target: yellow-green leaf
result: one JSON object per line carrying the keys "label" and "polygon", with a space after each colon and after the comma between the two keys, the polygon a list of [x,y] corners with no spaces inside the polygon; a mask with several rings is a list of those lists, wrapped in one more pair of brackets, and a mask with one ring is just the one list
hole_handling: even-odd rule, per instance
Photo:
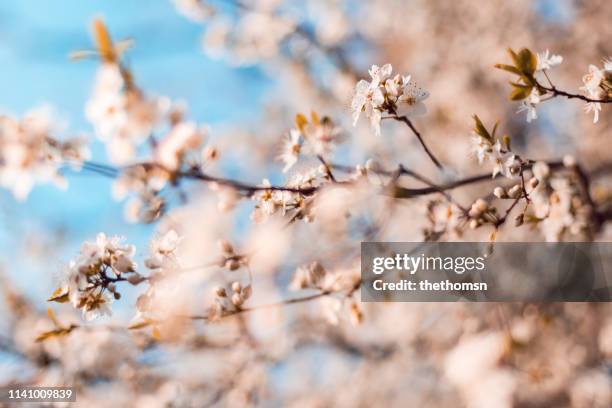
{"label": "yellow-green leaf", "polygon": [[500,121],[496,121],[496,122],[493,128],[492,133],[492,138],[495,139],[495,136],[498,128],[499,122]]}
{"label": "yellow-green leaf", "polygon": [[533,87],[529,86],[511,82],[510,84],[513,88],[509,96],[509,99],[514,101],[521,100],[522,100],[526,98],[531,94],[532,88]]}
{"label": "yellow-green leaf", "polygon": [[311,118],[312,122],[314,125],[318,125],[320,121],[318,116],[316,112],[314,111],[312,111],[311,114]]}
{"label": "yellow-green leaf", "polygon": [[308,124],[308,120],[304,114],[298,113],[295,118],[295,122],[297,129],[301,131],[302,132],[304,131],[304,127]]}
{"label": "yellow-green leaf", "polygon": [[508,48],[508,52],[513,62],[515,67],[519,68],[520,66],[520,60],[518,55],[512,48]]}
{"label": "yellow-green leaf", "polygon": [[128,325],[128,329],[133,330],[141,329],[150,325],[154,322],[153,321],[148,319],[141,322],[135,323],[129,326]]}
{"label": "yellow-green leaf", "polygon": [[492,142],[493,140],[490,134],[480,119],[477,115],[473,115],[473,118],[475,122],[475,125],[474,132],[480,136]]}
{"label": "yellow-green leaf", "polygon": [[37,336],[35,340],[37,342],[41,342],[50,338],[57,337],[65,336],[71,333],[74,329],[78,327],[77,325],[72,325],[66,328],[60,328],[45,332],[42,333]]}
{"label": "yellow-green leaf", "polygon": [[116,56],[111,37],[104,23],[101,19],[97,18],[93,20],[93,32],[98,51],[103,61],[112,63],[116,61]]}
{"label": "yellow-green leaf", "polygon": [[519,62],[517,66],[522,72],[529,75],[529,76],[533,75],[536,69],[537,65],[537,56],[527,48],[522,48],[519,52],[518,56]]}
{"label": "yellow-green leaf", "polygon": [[161,340],[161,333],[158,327],[154,326],[156,327],[153,327],[151,334],[154,340],[159,341]]}
{"label": "yellow-green leaf", "polygon": [[504,64],[495,64],[495,66],[494,67],[511,73],[515,74],[519,76],[522,76],[522,72],[517,68],[515,66]]}
{"label": "yellow-green leaf", "polygon": [[68,291],[64,292],[61,288],[57,288],[52,294],[50,298],[47,299],[47,301],[52,301],[60,303],[64,303],[69,301],[69,293]]}

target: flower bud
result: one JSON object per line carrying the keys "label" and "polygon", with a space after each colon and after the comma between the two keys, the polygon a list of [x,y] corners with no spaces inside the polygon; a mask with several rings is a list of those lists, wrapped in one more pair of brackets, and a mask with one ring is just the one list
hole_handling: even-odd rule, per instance
{"label": "flower bud", "polygon": [[478,220],[474,219],[471,220],[469,225],[471,229],[475,229],[479,227],[479,224]]}
{"label": "flower bud", "polygon": [[225,298],[227,295],[225,288],[224,288],[220,286],[215,288],[215,292],[216,296],[223,298]]}
{"label": "flower bud", "polygon": [[576,166],[576,160],[573,156],[569,155],[565,155],[563,158],[563,165],[567,168],[571,168],[575,166]]}
{"label": "flower bud", "polygon": [[507,198],[508,197],[506,192],[504,188],[500,186],[497,187],[496,186],[493,192],[494,196],[501,199],[503,198]]}
{"label": "flower bud", "polygon": [[239,293],[234,293],[232,296],[231,300],[234,305],[234,306],[239,307],[244,303],[244,299],[241,297]]}
{"label": "flower bud", "polygon": [[520,196],[521,192],[521,186],[517,184],[518,185],[513,186],[508,192],[509,197],[514,198],[516,198]]}
{"label": "flower bud", "polygon": [[242,289],[242,285],[238,281],[234,281],[231,286],[233,292],[240,293]]}
{"label": "flower bud", "polygon": [[477,210],[481,212],[481,213],[486,211],[488,209],[488,205],[486,201],[480,198],[476,200],[475,205]]}
{"label": "flower bud", "polygon": [[488,208],[488,204],[483,199],[479,198],[472,205],[469,211],[469,215],[473,218],[477,218],[481,216]]}
{"label": "flower bud", "polygon": [[539,185],[539,181],[536,177],[532,177],[529,181],[529,184],[532,189],[534,189]]}
{"label": "flower bud", "polygon": [[534,164],[532,168],[532,171],[535,177],[539,180],[543,180],[547,178],[550,172],[550,168],[549,167],[545,162],[539,161]]}
{"label": "flower bud", "polygon": [[240,263],[238,260],[234,259],[228,259],[225,263],[225,267],[231,271],[234,271],[240,268]]}

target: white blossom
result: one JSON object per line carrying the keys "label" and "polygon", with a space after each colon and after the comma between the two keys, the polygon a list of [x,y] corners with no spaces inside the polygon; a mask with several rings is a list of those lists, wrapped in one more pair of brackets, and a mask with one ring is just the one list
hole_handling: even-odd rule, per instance
{"label": "white blossom", "polygon": [[353,113],[353,124],[356,124],[362,111],[370,121],[371,126],[375,129],[375,134],[380,135],[380,123],[382,116],[382,112],[378,109],[384,102],[384,95],[382,91],[377,85],[373,85],[364,80],[360,80],[357,84],[355,93],[353,97],[351,105]]}
{"label": "white blossom", "polygon": [[169,108],[169,103],[166,99],[158,98],[147,98],[132,84],[126,81],[121,67],[116,64],[104,63],[100,67],[96,76],[96,81],[92,95],[85,108],[86,117],[93,125],[97,136],[107,144],[107,151],[112,162],[118,164],[125,164],[134,159],[137,146],[147,138]]}
{"label": "white blossom", "polygon": [[342,129],[334,124],[329,118],[325,117],[320,121],[314,121],[309,123],[304,126],[304,138],[306,142],[306,147],[308,152],[314,155],[318,155],[326,157],[333,152],[337,144],[342,141]]}
{"label": "white blossom", "polygon": [[601,111],[602,107],[600,102],[587,102],[584,107],[585,113],[589,114],[593,112],[593,123],[597,123],[599,119],[599,112]]}
{"label": "white blossom", "polygon": [[540,98],[536,90],[532,90],[528,98],[522,100],[517,111],[517,114],[521,112],[526,111],[526,121],[529,123],[538,118],[537,114],[536,107],[539,102],[540,104]]}
{"label": "white blossom", "polygon": [[604,77],[604,74],[602,70],[596,66],[591,64],[589,67],[589,73],[582,77],[584,85],[579,89],[583,90],[593,97],[597,97],[599,94],[599,86]]}
{"label": "white blossom", "polygon": [[210,18],[214,14],[215,10],[208,4],[203,1],[199,0],[172,0],[177,10],[186,17],[194,21],[203,22]]}
{"label": "white blossom", "polygon": [[551,68],[562,63],[563,57],[559,55],[549,55],[549,51],[547,48],[546,51],[537,54],[537,70],[540,71],[546,70]]}
{"label": "white blossom", "polygon": [[207,127],[198,127],[196,123],[192,122],[180,122],[174,126],[162,140],[158,144],[156,148],[155,154],[157,161],[167,169],[173,171],[177,170],[181,167],[184,157],[188,151],[198,149],[201,145],[208,132]]}
{"label": "white blossom", "polygon": [[520,170],[520,163],[513,152],[504,151],[499,140],[493,145],[491,157],[494,165],[492,173],[493,178],[500,174],[501,174],[509,178],[514,178],[518,177],[517,167]]}
{"label": "white blossom", "polygon": [[380,67],[374,64],[369,71],[371,78],[370,82],[361,80],[357,83],[351,105],[354,125],[356,124],[362,111],[364,112],[377,136],[380,135],[380,124],[383,113],[400,116],[415,116],[425,114],[426,108],[423,102],[429,95],[427,91],[418,86],[410,77],[397,75],[391,79],[392,67],[389,63]]}
{"label": "white blossom", "polygon": [[284,163],[283,172],[285,173],[291,169],[298,161],[300,153],[302,146],[302,137],[300,131],[292,128],[287,136],[283,144],[282,148],[281,153],[278,158]]}
{"label": "white blossom", "polygon": [[92,320],[100,316],[111,314],[111,305],[117,295],[113,284],[119,279],[123,279],[123,275],[129,275],[135,273],[136,265],[133,259],[135,252],[135,246],[124,244],[124,238],[117,236],[108,237],[105,233],[99,233],[94,242],[87,241],[83,243],[79,256],[68,264],[64,277],[58,288],[49,300],[61,301],[65,298],[70,301],[73,307],[81,309],[85,320]]}
{"label": "white blossom", "polygon": [[386,80],[390,77],[392,72],[392,68],[391,64],[386,64],[381,67],[377,65],[372,65],[368,72],[371,78],[371,86],[376,87],[380,85],[385,83]]}
{"label": "white blossom", "polygon": [[5,115],[0,115],[0,186],[10,189],[17,200],[25,200],[33,187],[36,183],[52,182],[60,188],[66,188],[67,182],[60,173],[60,169],[66,165],[76,170],[80,169],[82,162],[89,158],[90,154],[84,139],[79,137],[63,141],[53,136],[52,118],[50,109],[44,107],[29,111],[20,119]]}
{"label": "white blossom", "polygon": [[164,267],[169,267],[173,268],[179,266],[179,260],[176,252],[182,239],[175,230],[171,229],[165,233],[159,235],[151,240],[150,245],[150,257],[145,262],[146,266],[151,269],[156,269]]}
{"label": "white blossom", "polygon": [[492,146],[490,142],[486,139],[476,134],[471,135],[472,147],[471,153],[477,158],[479,164],[481,164],[488,159],[492,150]]}
{"label": "white blossom", "polygon": [[398,99],[397,113],[398,115],[415,116],[424,115],[427,111],[426,107],[423,101],[429,97],[429,92],[418,86],[415,82],[410,80],[410,75],[404,78],[402,91]]}
{"label": "white blossom", "polygon": [[[269,189],[265,189],[256,192],[252,197],[256,201],[256,205],[251,217],[254,221],[259,222],[263,221],[267,217],[275,213],[279,206],[278,207],[279,202],[282,202],[282,195],[280,192]],[[268,179],[263,179],[260,187],[270,187],[271,185]]]}

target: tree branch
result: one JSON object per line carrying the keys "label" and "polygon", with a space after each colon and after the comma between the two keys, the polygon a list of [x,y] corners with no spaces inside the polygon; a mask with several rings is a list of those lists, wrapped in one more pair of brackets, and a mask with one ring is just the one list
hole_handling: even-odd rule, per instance
{"label": "tree branch", "polygon": [[395,115],[390,117],[404,123],[408,126],[417,138],[423,148],[430,159],[436,166],[436,167],[442,171],[443,167],[439,161],[426,145],[423,138],[421,134],[415,127],[407,116],[399,116]]}

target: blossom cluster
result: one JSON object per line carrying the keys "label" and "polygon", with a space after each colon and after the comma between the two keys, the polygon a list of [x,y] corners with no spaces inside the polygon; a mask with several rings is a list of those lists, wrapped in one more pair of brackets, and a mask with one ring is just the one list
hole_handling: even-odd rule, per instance
{"label": "blossom cluster", "polygon": [[[604,100],[612,98],[612,58],[608,58],[603,61],[604,65],[603,69],[593,64],[589,65],[589,72],[582,79],[584,84],[580,89],[586,92],[589,97],[595,100]],[[594,113],[593,123],[597,123],[599,119],[599,113],[602,109],[601,102],[596,102],[592,101],[585,104],[585,113]]]}
{"label": "blossom cluster", "polygon": [[135,275],[136,264],[133,260],[135,250],[135,246],[123,244],[123,239],[117,236],[108,237],[101,232],[96,238],[96,242],[85,242],[81,248],[80,255],[69,263],[62,283],[49,300],[60,302],[70,301],[73,307],[81,309],[86,320],[91,320],[101,315],[111,315],[110,304],[120,297],[114,283],[128,275]]}
{"label": "blossom cluster", "polygon": [[[511,73],[518,77],[516,82],[510,82],[512,89],[509,98],[520,102],[518,112],[526,112],[526,121],[530,122],[538,117],[536,109],[540,103],[551,99],[557,96],[562,96],[570,98],[582,99],[586,101],[585,108],[585,113],[593,113],[593,123],[597,123],[599,119],[599,114],[602,108],[601,101],[612,101],[612,61],[608,59],[603,59],[604,67],[600,68],[594,65],[590,65],[588,74],[584,75],[582,79],[584,85],[579,88],[587,93],[587,97],[558,90],[547,73],[551,68],[562,63],[563,57],[559,55],[551,55],[549,50],[536,54],[524,47],[518,53],[509,48],[509,53],[514,65],[497,64],[496,67]],[[544,75],[547,85],[543,84],[540,75]]]}
{"label": "blossom cluster", "polygon": [[357,83],[351,105],[354,125],[356,124],[362,112],[364,112],[377,136],[381,135],[380,123],[384,113],[394,116],[418,116],[426,113],[426,107],[423,102],[430,94],[411,80],[411,75],[405,76],[398,74],[392,77],[392,64],[386,64],[381,67],[374,65],[369,70],[371,81],[361,80]]}
{"label": "blossom cluster", "polygon": [[488,131],[481,121],[478,116],[474,115],[475,127],[472,133],[472,152],[476,157],[479,164],[489,161],[493,163],[492,177],[494,178],[499,174],[511,179],[519,176],[522,166],[521,160],[517,155],[510,151],[509,144],[509,137],[505,137],[501,140],[496,137],[497,123],[491,132]]}
{"label": "blossom cluster", "polygon": [[[185,121],[183,103],[173,102],[169,98],[146,95],[137,85],[134,76],[121,60],[121,55],[125,48],[123,42],[115,44],[102,20],[96,19],[93,25],[94,36],[101,65],[98,69],[92,94],[85,108],[86,117],[93,124],[96,135],[106,144],[109,158],[112,163],[123,165],[132,162],[137,156],[139,145],[148,140],[156,146],[155,158],[162,165],[173,171],[179,168],[183,157],[188,150],[200,147],[207,132],[207,127],[198,127],[195,123]],[[163,124],[168,129],[164,138],[158,144],[153,135]]]}
{"label": "blossom cluster", "polygon": [[86,105],[86,117],[93,124],[96,135],[106,144],[109,160],[115,164],[126,164],[135,159],[138,146],[148,138],[170,108],[170,103],[167,99],[146,97],[135,85],[129,73],[116,61],[104,61],[97,72],[92,96]]}
{"label": "blossom cluster", "polygon": [[[59,286],[48,300],[61,303],[70,302],[73,307],[81,310],[85,320],[92,320],[100,316],[111,314],[111,305],[113,301],[121,297],[116,284],[125,281],[133,285],[137,285],[150,278],[144,276],[137,272],[137,265],[134,259],[136,249],[134,245],[125,244],[125,239],[118,236],[108,236],[103,233],[99,233],[94,242],[87,241],[83,243],[78,257],[69,262]],[[180,239],[173,229],[151,241],[151,256],[145,262],[145,266],[154,272],[162,268],[177,267],[178,263],[176,252]]]}
{"label": "blossom cluster", "polygon": [[83,136],[63,141],[52,135],[53,131],[51,112],[45,108],[28,111],[21,119],[6,115],[0,116],[0,185],[12,191],[15,197],[20,200],[26,199],[34,184],[41,182],[52,182],[61,187],[65,187],[67,182],[61,174],[60,169],[67,164],[74,169],[79,169],[83,161],[89,158],[90,154]]}
{"label": "blossom cluster", "polygon": [[314,202],[314,197],[308,192],[320,185],[323,178],[327,176],[325,165],[321,165],[304,171],[298,172],[291,177],[283,190],[268,189],[271,185],[268,179],[264,179],[260,187],[262,189],[254,194],[252,199],[256,201],[255,206],[250,218],[256,222],[261,222],[277,212],[283,215],[291,214],[293,219],[303,219],[308,222],[313,220],[312,206]]}
{"label": "blossom cluster", "polygon": [[327,117],[320,119],[316,113],[312,111],[310,122],[303,113],[296,115],[296,128],[290,130],[284,142],[279,158],[284,164],[283,172],[289,171],[298,161],[301,156],[312,156],[326,158],[332,154],[338,144],[343,141],[343,130],[333,122],[331,118]]}
{"label": "blossom cluster", "polygon": [[517,82],[511,82],[512,90],[509,99],[521,101],[518,112],[526,112],[526,119],[528,123],[537,118],[537,105],[542,101],[541,97],[547,93],[538,83],[536,77],[536,73],[542,73],[546,75],[547,71],[563,62],[563,57],[559,55],[550,55],[549,50],[536,54],[526,48],[522,48],[518,53],[509,48],[509,53],[514,65],[497,64],[496,67],[514,74],[518,76]]}
{"label": "blossom cluster", "polygon": [[[543,162],[537,162],[533,165],[532,172],[536,182],[530,183],[534,190],[529,193],[532,202],[531,213],[526,216],[526,222],[530,222],[539,226],[547,242],[556,242],[568,238],[573,240],[578,239],[583,239],[591,237],[593,232],[591,228],[592,223],[593,209],[585,199],[580,185],[574,172],[567,174],[552,172],[547,164]],[[565,166],[571,170],[576,164],[569,156],[565,161]]]}

